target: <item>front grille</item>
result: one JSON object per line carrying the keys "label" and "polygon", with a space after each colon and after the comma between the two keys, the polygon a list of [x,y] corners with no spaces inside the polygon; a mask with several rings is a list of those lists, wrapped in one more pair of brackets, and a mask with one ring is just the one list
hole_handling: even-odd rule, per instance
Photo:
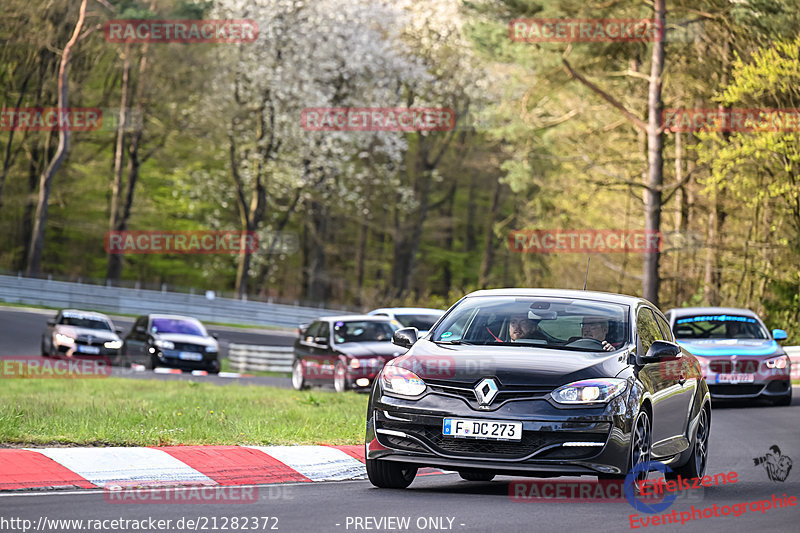
{"label": "front grille", "polygon": [[205,346],[187,343],[176,342],[174,345],[174,350],[178,351],[195,352],[205,354]]}
{"label": "front grille", "polygon": [[95,346],[102,347],[107,340],[103,338],[99,338],[91,335],[91,341],[88,335],[80,335],[75,339],[75,343],[80,345],[91,346]]}
{"label": "front grille", "polygon": [[[541,399],[547,396],[553,389],[549,387],[524,388],[502,387],[497,393],[490,407],[495,408],[510,400],[528,400]],[[474,408],[478,407],[479,404],[473,387],[446,385],[428,382],[427,384],[430,391],[437,394],[452,395],[459,397],[467,401],[470,406]]]}
{"label": "front grille", "polygon": [[736,396],[737,395],[754,395],[760,393],[764,385],[756,384],[735,384],[713,385],[709,384],[708,387],[711,394]]}
{"label": "front grille", "polygon": [[[444,455],[454,456],[477,457],[489,459],[522,459],[544,448],[569,442],[606,442],[606,432],[598,433],[563,431],[524,431],[520,441],[503,441],[467,438],[459,438],[444,436],[441,431],[441,425],[420,425],[394,422],[380,422],[380,428],[401,431],[422,441],[435,452]],[[564,448],[557,446],[553,452],[543,452],[542,458],[583,458],[592,456],[600,451],[600,447]],[[423,451],[423,447],[413,440],[379,433],[380,439],[390,446],[411,451]],[[561,456],[554,451],[561,450]]]}
{"label": "front grille", "polygon": [[709,365],[710,372],[718,373],[756,373],[758,370],[760,361],[755,359],[743,359],[734,361],[728,360],[719,360],[711,361]]}

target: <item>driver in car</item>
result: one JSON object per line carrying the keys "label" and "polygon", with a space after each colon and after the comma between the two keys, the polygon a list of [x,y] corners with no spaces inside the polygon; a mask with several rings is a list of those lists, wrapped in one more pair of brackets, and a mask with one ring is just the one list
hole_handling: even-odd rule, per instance
{"label": "driver in car", "polygon": [[538,326],[538,322],[528,317],[527,313],[521,313],[512,315],[509,322],[509,336],[512,342],[521,339],[541,339],[546,340],[546,338],[540,330]]}
{"label": "driver in car", "polygon": [[593,339],[601,342],[604,350],[608,351],[612,351],[616,349],[607,339],[609,328],[609,321],[602,317],[585,316],[582,321],[581,328],[581,337],[586,338]]}

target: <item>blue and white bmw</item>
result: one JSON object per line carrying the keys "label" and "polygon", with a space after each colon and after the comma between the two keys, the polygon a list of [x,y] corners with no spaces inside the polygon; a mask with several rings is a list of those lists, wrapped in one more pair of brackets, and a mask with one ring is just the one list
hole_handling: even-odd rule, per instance
{"label": "blue and white bmw", "polygon": [[678,343],[700,361],[702,371],[713,399],[766,399],[777,405],[790,405],[792,396],[791,377],[791,361],[777,341],[785,340],[788,334],[782,329],[774,329],[771,334],[760,319],[754,312],[744,309],[713,307],[673,308],[665,313]]}

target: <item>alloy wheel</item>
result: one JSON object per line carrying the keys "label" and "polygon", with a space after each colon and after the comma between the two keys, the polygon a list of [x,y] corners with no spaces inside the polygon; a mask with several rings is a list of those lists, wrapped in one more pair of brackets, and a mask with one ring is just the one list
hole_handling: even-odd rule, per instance
{"label": "alloy wheel", "polygon": [[632,437],[631,450],[631,468],[636,470],[634,482],[634,486],[638,488],[640,482],[647,479],[649,469],[641,465],[649,465],[651,454],[651,431],[649,417],[646,411],[642,411],[636,419]]}
{"label": "alloy wheel", "polygon": [[705,472],[707,459],[709,432],[708,416],[705,409],[701,409],[696,436],[696,440],[695,444],[696,448],[694,456],[698,477],[702,477]]}

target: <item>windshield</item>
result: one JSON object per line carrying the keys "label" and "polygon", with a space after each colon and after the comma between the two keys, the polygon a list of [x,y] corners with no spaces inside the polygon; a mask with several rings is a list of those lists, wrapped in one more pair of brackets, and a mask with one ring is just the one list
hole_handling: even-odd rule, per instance
{"label": "windshield", "polygon": [[160,318],[153,318],[151,328],[152,333],[174,333],[201,336],[207,336],[207,333],[200,322],[184,319]]}
{"label": "windshield", "polygon": [[676,338],[681,340],[704,339],[756,339],[765,340],[769,338],[767,331],[763,328],[755,318],[751,317],[721,314],[723,315],[702,315],[678,318],[673,328]]}
{"label": "windshield", "polygon": [[428,331],[436,322],[440,318],[441,314],[437,315],[429,314],[396,314],[395,317],[404,327],[414,327],[420,330]]}
{"label": "windshield", "polygon": [[474,297],[465,299],[452,310],[440,325],[435,328],[432,338],[433,342],[487,345],[528,346],[532,347],[586,351],[602,351],[604,341],[617,349],[625,345],[629,336],[628,306],[597,301],[549,297],[510,297]]}
{"label": "windshield", "polygon": [[63,325],[67,325],[77,327],[90,329],[110,331],[112,330],[111,326],[107,321],[97,318],[78,315],[63,315],[59,323]]}
{"label": "windshield", "polygon": [[340,321],[335,323],[334,328],[334,339],[335,343],[339,344],[351,342],[370,342],[379,341],[390,342],[394,331],[400,328],[390,322],[382,321],[356,321],[348,322]]}

